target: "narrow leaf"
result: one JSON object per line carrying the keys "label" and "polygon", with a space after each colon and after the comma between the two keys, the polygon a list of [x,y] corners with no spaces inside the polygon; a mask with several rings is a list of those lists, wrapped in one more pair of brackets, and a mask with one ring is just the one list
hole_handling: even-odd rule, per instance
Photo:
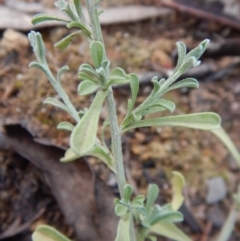
{"label": "narrow leaf", "polygon": [[149,219],[151,226],[155,224],[155,223],[162,222],[178,222],[183,221],[183,215],[179,212],[173,211],[175,210],[170,209],[167,207],[161,207],[158,205],[156,205],[152,211],[152,213]]}
{"label": "narrow leaf", "polygon": [[86,72],[80,72],[78,75],[79,78],[83,80],[88,80],[93,82],[98,83],[98,79],[96,79],[95,75],[91,75],[93,74],[87,71],[89,70],[84,71]]}
{"label": "narrow leaf", "polygon": [[44,100],[43,104],[50,104],[61,109],[67,111],[65,112],[69,112],[67,106],[57,99],[56,98],[48,97],[48,98]]}
{"label": "narrow leaf", "polygon": [[[143,112],[140,113],[143,115],[150,114],[155,112],[159,110],[157,109],[159,109],[161,112],[162,108],[168,110],[172,113],[175,109],[175,104],[172,102],[164,99],[160,99],[158,100],[151,105]],[[156,108],[157,107],[158,107],[160,108]]]}
{"label": "narrow leaf", "polygon": [[39,63],[40,62],[42,64],[46,64],[45,55],[45,48],[43,40],[41,34],[39,32],[31,31],[28,35],[28,37],[34,52]]}
{"label": "narrow leaf", "polygon": [[151,227],[150,232],[150,233],[154,233],[159,235],[171,239],[175,241],[191,241],[193,240],[189,237],[183,232],[173,223],[169,222],[159,222],[161,223],[156,223],[155,225]]}
{"label": "narrow leaf", "polygon": [[78,28],[86,35],[90,37],[91,35],[91,33],[88,28],[83,25],[83,24],[78,21],[73,21],[68,24],[67,25],[68,28]]}
{"label": "narrow leaf", "polygon": [[29,65],[29,67],[33,67],[37,68],[41,70],[45,73],[47,72],[47,71],[43,65],[37,62],[31,62]]}
{"label": "narrow leaf", "polygon": [[[191,56],[193,57],[188,58],[179,68],[177,71],[177,77],[177,78],[186,72],[189,68],[193,66],[195,67],[199,64],[198,63],[200,64],[195,57]],[[174,78],[175,80],[176,78],[176,77]]]}
{"label": "narrow leaf", "polygon": [[199,86],[199,84],[197,80],[193,78],[188,78],[184,79],[175,83],[168,88],[167,91],[168,91],[180,88],[198,88]]}
{"label": "narrow leaf", "polygon": [[97,84],[94,82],[89,80],[85,80],[81,82],[78,87],[78,94],[81,95],[87,95],[91,94],[95,92],[99,89],[99,84]]}
{"label": "narrow leaf", "polygon": [[96,145],[89,151],[81,155],[77,154],[70,148],[66,151],[64,157],[59,160],[62,162],[68,162],[73,161],[81,157],[86,156],[92,156],[98,158],[104,162],[113,172],[115,172],[113,160],[111,156],[102,146],[98,146]]}
{"label": "narrow leaf", "polygon": [[184,198],[182,194],[182,191],[185,185],[185,181],[184,176],[180,173],[175,171],[171,173],[173,174],[172,182],[173,196],[171,204],[173,209],[173,210],[177,211],[181,206],[184,200]]}
{"label": "narrow leaf", "polygon": [[32,24],[34,25],[42,22],[49,21],[59,21],[68,23],[70,21],[68,20],[62,19],[54,16],[50,16],[45,14],[38,14],[34,16],[32,20]]}
{"label": "narrow leaf", "polygon": [[94,68],[90,65],[85,63],[86,64],[82,64],[79,68],[79,72],[88,70],[90,73],[95,74],[95,72]]}
{"label": "narrow leaf", "polygon": [[201,113],[189,114],[185,115],[171,116],[156,118],[147,119],[133,122],[122,131],[124,131],[135,128],[154,126],[174,126],[185,127],[204,130],[208,130],[217,129],[220,127],[221,123],[221,119],[219,115],[215,113],[209,112],[205,112]]}
{"label": "narrow leaf", "polygon": [[182,64],[186,55],[186,48],[185,44],[181,42],[177,42],[176,45],[177,45],[178,53],[178,60],[177,65],[175,69],[177,70]]}
{"label": "narrow leaf", "polygon": [[59,160],[62,162],[69,162],[77,159],[80,158],[80,155],[78,155],[70,148],[68,148],[65,153],[64,157],[63,157]]}
{"label": "narrow leaf", "polygon": [[80,19],[83,19],[84,18],[82,10],[81,1],[82,0],[73,0],[73,1],[75,8],[76,11]]}
{"label": "narrow leaf", "polygon": [[103,103],[108,93],[108,91],[98,91],[88,111],[87,112],[79,122],[72,133],[70,139],[70,145],[73,150],[75,153],[80,155],[84,154],[92,149],[96,140],[97,131],[98,123],[100,112],[102,108]]}
{"label": "narrow leaf", "polygon": [[120,219],[117,230],[117,236],[115,240],[116,241],[131,241],[130,232],[131,215],[131,213],[129,212],[127,213],[123,216]]}
{"label": "narrow leaf", "polygon": [[42,226],[38,226],[36,230],[34,232],[32,236],[33,241],[70,241],[70,239],[69,239],[62,234],[60,232],[53,228],[49,226],[45,225],[40,225]]}
{"label": "narrow leaf", "polygon": [[155,184],[150,184],[147,191],[146,209],[149,210],[150,210],[157,198],[159,193],[159,189],[157,185]]}
{"label": "narrow leaf", "polygon": [[110,66],[110,61],[108,60],[106,60],[102,62],[101,67],[105,69],[105,70],[109,68]]}
{"label": "narrow leaf", "polygon": [[79,35],[79,31],[75,32],[71,34],[70,34],[55,44],[54,46],[59,49],[64,49],[68,47],[76,36]]}
{"label": "narrow leaf", "polygon": [[128,201],[129,201],[132,195],[133,191],[133,189],[131,185],[127,184],[124,186],[124,188],[123,195],[125,200]]}
{"label": "narrow leaf", "polygon": [[129,83],[129,79],[127,78],[125,79],[109,79],[111,80],[107,82],[107,87],[111,86],[112,85],[119,85],[128,84]]}
{"label": "narrow leaf", "polygon": [[186,55],[186,59],[188,59],[190,57],[194,57],[198,60],[204,52],[206,50],[207,46],[210,41],[210,40],[207,39],[203,41],[198,45],[200,46],[198,46],[192,50]]}
{"label": "narrow leaf", "polygon": [[128,113],[129,113],[133,110],[137,97],[137,96],[139,89],[139,80],[136,74],[129,74],[130,80],[130,85],[132,97],[131,98],[131,104],[128,109]]}
{"label": "narrow leaf", "polygon": [[90,46],[90,48],[91,56],[95,66],[97,69],[101,67],[101,63],[103,62],[104,54],[104,49],[102,43],[99,41],[93,41]]}
{"label": "narrow leaf", "polygon": [[71,123],[67,122],[62,122],[58,124],[57,129],[64,130],[72,132],[74,128],[74,127]]}
{"label": "narrow leaf", "polygon": [[233,142],[230,138],[229,136],[221,126],[220,128],[215,130],[211,130],[212,133],[219,138],[222,142],[227,148],[232,155],[235,159],[239,167],[240,167],[240,154],[238,150]]}
{"label": "narrow leaf", "polygon": [[57,81],[60,82],[62,74],[70,69],[69,68],[69,67],[65,65],[66,66],[61,67],[61,68],[58,72],[57,77]]}
{"label": "narrow leaf", "polygon": [[104,147],[97,145],[99,146],[95,146],[85,155],[93,156],[100,159],[101,160],[114,172],[115,172],[114,164],[113,161],[112,156]]}

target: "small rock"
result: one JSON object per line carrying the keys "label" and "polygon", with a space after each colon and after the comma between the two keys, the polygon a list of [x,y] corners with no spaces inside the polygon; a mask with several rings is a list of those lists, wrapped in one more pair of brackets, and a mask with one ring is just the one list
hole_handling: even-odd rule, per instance
{"label": "small rock", "polygon": [[225,183],[223,179],[224,178],[219,177],[215,177],[215,178],[210,179],[207,184],[208,186],[208,191],[206,199],[207,204],[213,204],[218,202],[222,200],[226,197],[227,193],[227,188]]}
{"label": "small rock", "polygon": [[25,35],[21,33],[11,29],[8,29],[4,32],[2,40],[0,43],[1,47],[5,48],[8,52],[14,50],[18,52],[22,51],[24,49],[28,48],[30,44],[28,39]]}
{"label": "small rock", "polygon": [[107,182],[108,186],[113,187],[117,187],[117,181],[115,175],[112,174],[112,172],[109,176],[108,181]]}

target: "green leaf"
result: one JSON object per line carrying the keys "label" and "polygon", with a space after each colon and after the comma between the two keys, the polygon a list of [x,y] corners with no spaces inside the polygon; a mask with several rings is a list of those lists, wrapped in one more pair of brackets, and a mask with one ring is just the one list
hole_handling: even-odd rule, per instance
{"label": "green leaf", "polygon": [[91,37],[91,33],[90,30],[81,23],[78,21],[73,21],[68,24],[67,25],[68,28],[78,28],[87,36]]}
{"label": "green leaf", "polygon": [[84,18],[83,17],[82,7],[81,4],[81,0],[73,0],[74,6],[77,13],[80,19]]}
{"label": "green leaf", "polygon": [[92,149],[96,140],[97,131],[98,123],[100,112],[102,108],[103,103],[108,93],[108,91],[98,91],[88,111],[87,112],[78,123],[77,125],[73,131],[70,138],[70,146],[76,154],[82,155],[86,153]]}
{"label": "green leaf", "polygon": [[80,72],[78,75],[79,78],[83,80],[88,80],[93,82],[98,83],[98,80],[95,75],[92,75],[92,73],[86,71],[84,72]]}
{"label": "green leaf", "polygon": [[32,24],[34,25],[42,22],[49,21],[59,21],[68,23],[70,21],[68,20],[62,19],[54,16],[50,16],[45,14],[38,14],[34,16],[32,20]]}
{"label": "green leaf", "polygon": [[133,202],[138,201],[142,203],[143,204],[145,200],[145,197],[143,195],[139,195],[135,197],[132,203],[135,203]]}
{"label": "green leaf", "polygon": [[132,195],[133,191],[133,189],[131,185],[127,184],[124,186],[123,196],[126,201],[129,201]]}
{"label": "green leaf", "polygon": [[97,76],[94,68],[90,65],[85,63],[86,64],[82,64],[79,68],[79,72],[85,72],[94,76]]}
{"label": "green leaf", "polygon": [[45,66],[37,62],[31,62],[29,65],[29,67],[33,67],[37,68],[41,70],[45,73],[47,73],[47,71],[45,67],[43,67]]}
{"label": "green leaf", "polygon": [[77,159],[81,157],[81,156],[76,154],[71,148],[68,148],[65,153],[64,157],[63,157],[59,160],[62,162],[69,162]]}
{"label": "green leaf", "polygon": [[105,69],[105,70],[109,68],[110,66],[110,61],[108,60],[106,60],[102,62],[101,67]]}
{"label": "green leaf", "polygon": [[81,95],[87,95],[91,94],[95,92],[99,89],[99,84],[96,84],[95,82],[88,80],[84,80],[79,84],[78,89],[78,94]]}
{"label": "green leaf", "polygon": [[151,79],[153,80],[151,80],[154,86],[152,91],[150,95],[153,96],[155,96],[158,92],[160,89],[160,84],[158,80],[158,77],[156,76]]}
{"label": "green leaf", "polygon": [[121,217],[118,225],[117,232],[117,236],[115,240],[116,241],[131,241],[130,232],[131,217],[131,213],[129,212],[126,213],[126,214]]}
{"label": "green leaf", "polygon": [[116,204],[115,209],[115,214],[118,216],[122,216],[126,214],[128,210],[129,209],[125,206],[121,204]]}
{"label": "green leaf", "polygon": [[93,41],[90,46],[90,50],[92,59],[96,68],[97,69],[101,67],[101,63],[103,62],[104,56],[104,49],[102,43],[99,41]]}
{"label": "green leaf", "polygon": [[150,233],[154,233],[159,235],[162,236],[166,237],[175,241],[194,241],[189,237],[177,227],[174,223],[168,222],[161,222],[156,224],[150,228]]}
{"label": "green leaf", "polygon": [[123,81],[125,80],[127,75],[126,74],[124,70],[122,68],[118,67],[116,68],[114,68],[110,73],[110,77],[109,75],[110,80],[115,79],[119,80],[123,80]]}
{"label": "green leaf", "polygon": [[173,196],[171,204],[173,209],[173,210],[177,211],[181,206],[184,200],[184,198],[182,194],[182,191],[185,185],[185,180],[184,176],[180,173],[176,171],[172,172],[173,175],[172,182]]}
{"label": "green leaf", "polygon": [[146,110],[152,103],[154,100],[155,99],[157,98],[157,94],[159,93],[160,88],[160,84],[158,80],[158,77],[156,76],[151,79],[151,80],[153,84],[153,89],[151,93],[145,101],[137,107],[134,111],[134,113],[141,113],[141,112]]}
{"label": "green leaf", "polygon": [[129,113],[133,110],[137,97],[137,96],[139,89],[139,80],[136,74],[129,74],[130,80],[130,85],[132,97],[131,98],[130,106],[128,108],[128,113],[131,114]]}
{"label": "green leaf", "polygon": [[221,126],[220,128],[215,130],[211,130],[212,133],[219,138],[222,142],[227,148],[232,155],[235,159],[239,167],[240,167],[240,154],[238,150],[233,142],[230,138],[229,136]]}
{"label": "green leaf", "polygon": [[66,8],[67,6],[67,2],[64,0],[59,0],[53,4],[55,5],[55,6],[61,10],[62,9]]}
{"label": "green leaf", "polygon": [[182,64],[186,55],[186,48],[185,44],[181,42],[177,42],[176,45],[177,45],[178,53],[178,60],[177,65],[175,69],[177,70]]}
{"label": "green leaf", "polygon": [[137,114],[141,114],[144,115],[154,113],[158,111],[161,111],[165,109],[169,110],[172,113],[175,109],[175,104],[172,102],[164,99],[160,99],[156,101],[145,110],[142,112]]}
{"label": "green leaf", "polygon": [[69,239],[62,234],[60,232],[53,228],[49,226],[45,225],[41,225],[37,227],[37,228],[34,232],[32,236],[32,240],[35,241],[70,241],[70,239]]}
{"label": "green leaf", "polygon": [[57,129],[64,130],[72,132],[74,128],[74,127],[71,123],[67,122],[62,122],[58,124]]}
{"label": "green leaf", "polygon": [[62,74],[70,69],[69,68],[69,67],[65,65],[66,66],[61,67],[61,68],[58,72],[57,77],[57,81],[60,82]]}
{"label": "green leaf", "polygon": [[175,83],[168,88],[167,91],[168,91],[180,88],[198,88],[199,86],[199,84],[197,80],[193,78],[188,78],[184,79]]}
{"label": "green leaf", "polygon": [[125,84],[129,83],[130,79],[126,74],[125,72],[122,68],[116,67],[118,68],[113,69],[110,74],[108,84],[107,82],[107,87],[108,87],[114,84]]}
{"label": "green leaf", "polygon": [[174,126],[185,127],[204,130],[208,130],[217,129],[220,127],[221,123],[221,119],[219,115],[215,113],[209,112],[202,112],[204,113],[199,113],[189,114],[185,115],[171,116],[156,118],[147,119],[133,122],[122,131],[124,131],[136,128],[154,126]]}
{"label": "green leaf", "polygon": [[44,100],[43,104],[49,104],[59,108],[67,112],[69,112],[69,111],[66,105],[57,99],[56,98],[48,97],[48,98]]}
{"label": "green leaf", "polygon": [[67,36],[55,44],[54,47],[55,47],[59,49],[64,49],[68,47],[76,36],[80,34],[80,32],[78,31],[73,33],[72,33]]}
{"label": "green leaf", "polygon": [[34,52],[39,63],[46,65],[45,53],[45,49],[44,42],[43,42],[41,34],[37,32],[33,31],[31,31],[28,35],[28,37]]}
{"label": "green leaf", "polygon": [[62,162],[69,162],[77,159],[84,156],[92,156],[98,158],[104,162],[113,172],[115,172],[113,160],[111,156],[104,147],[95,145],[91,150],[81,155],[77,154],[70,148],[66,151],[64,157],[59,160]]}
{"label": "green leaf", "polygon": [[146,206],[147,211],[149,211],[155,202],[157,198],[159,193],[159,189],[157,185],[155,184],[150,184],[147,191],[147,195]]}
{"label": "green leaf", "polygon": [[210,40],[207,39],[203,41],[198,45],[200,46],[198,46],[192,50],[186,55],[186,59],[191,58],[189,57],[194,57],[198,60],[204,52],[206,50],[207,46],[210,41]]}
{"label": "green leaf", "polygon": [[128,84],[129,83],[129,79],[127,77],[125,80],[115,79],[111,79],[108,83],[107,81],[107,86],[105,87],[108,87],[114,85],[121,85]]}
{"label": "green leaf", "polygon": [[87,155],[92,156],[93,156],[100,159],[101,160],[114,172],[116,171],[114,167],[114,165],[112,157],[110,153],[103,147],[98,145],[99,146],[95,146],[91,149],[92,150],[88,152]]}
{"label": "green leaf", "polygon": [[[165,207],[160,207],[159,205],[155,205],[152,211],[151,216],[150,216],[148,221],[152,227],[155,223],[162,222],[178,222],[183,221],[183,215],[179,212],[172,210],[172,208],[169,208],[169,205],[163,206]],[[144,226],[144,223],[143,224]]]}
{"label": "green leaf", "polygon": [[200,61],[196,61],[198,60],[194,57],[191,57],[187,59],[187,61],[182,64],[177,71],[177,77],[173,78],[176,79],[184,73],[191,67],[193,66],[194,67],[198,66],[201,62]]}

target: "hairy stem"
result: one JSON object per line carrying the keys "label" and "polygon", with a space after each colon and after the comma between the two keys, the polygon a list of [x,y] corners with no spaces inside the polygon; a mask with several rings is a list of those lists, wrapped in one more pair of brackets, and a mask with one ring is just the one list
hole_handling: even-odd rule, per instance
{"label": "hairy stem", "polygon": [[[109,120],[112,138],[112,145],[113,155],[115,163],[116,175],[119,189],[121,197],[123,197],[123,189],[126,183],[126,181],[123,163],[122,149],[121,140],[121,134],[119,128],[118,121],[116,113],[115,103],[112,90],[110,90],[110,92],[106,98],[109,117]],[[101,27],[99,22],[98,15],[97,7],[95,4],[96,1],[95,1],[90,0],[86,1],[93,32],[93,37],[95,41],[101,41],[103,45],[104,46],[104,43],[102,35]],[[104,48],[105,53],[104,54],[105,60],[107,60],[106,52]],[[109,70],[106,71],[109,72]]]}
{"label": "hairy stem", "polygon": [[[114,98],[111,86],[110,91],[106,99],[109,117],[109,122],[111,131],[112,143],[112,149],[114,161],[115,163],[116,177],[121,198],[123,198],[123,190],[126,183],[126,179],[124,169],[122,151],[122,144],[120,128],[119,128]],[[98,16],[98,12],[95,0],[87,0],[86,2],[89,15],[93,33],[93,37],[95,41],[101,41],[104,47],[104,42],[103,40],[101,28]],[[131,219],[130,234],[131,241],[135,241],[136,239],[133,219]],[[104,48],[104,57],[107,61],[107,57],[105,47]],[[106,72],[106,75],[109,75],[109,68]]]}

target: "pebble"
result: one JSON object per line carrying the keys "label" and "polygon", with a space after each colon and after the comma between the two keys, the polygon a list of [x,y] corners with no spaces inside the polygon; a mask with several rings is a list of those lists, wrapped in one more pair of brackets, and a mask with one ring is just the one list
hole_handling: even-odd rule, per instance
{"label": "pebble", "polygon": [[0,46],[4,48],[9,52],[15,50],[15,51],[20,52],[24,49],[29,47],[30,44],[27,36],[19,32],[12,29],[8,29],[4,32],[3,37],[0,43],[2,45]]}
{"label": "pebble", "polygon": [[227,193],[227,188],[225,183],[222,177],[217,177],[210,179],[207,184],[208,186],[208,191],[206,199],[207,204],[214,204],[222,200],[226,197]]}

